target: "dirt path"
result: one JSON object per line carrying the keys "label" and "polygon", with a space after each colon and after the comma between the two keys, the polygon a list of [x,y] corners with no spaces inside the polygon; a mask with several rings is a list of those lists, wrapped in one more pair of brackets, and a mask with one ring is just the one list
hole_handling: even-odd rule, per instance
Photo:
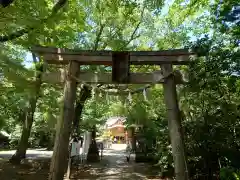
{"label": "dirt path", "polygon": [[[125,156],[125,145],[113,145],[112,149],[104,150],[103,157],[102,161],[100,163],[81,165],[73,167],[71,171],[71,180],[85,179],[86,180],[90,179],[103,180],[122,180],[127,179],[136,180],[155,179],[161,179],[156,177],[157,173],[154,173],[149,165],[138,163],[134,163],[133,159],[128,163]],[[49,169],[50,159],[52,152],[33,151],[29,151],[33,155],[28,155],[29,159],[25,164],[18,166],[14,166],[5,160],[0,161],[0,179],[3,180],[47,180],[48,176]]]}
{"label": "dirt path", "polygon": [[[136,164],[132,158],[129,163],[128,161],[127,163],[125,155],[125,150],[126,146],[124,145],[113,145],[112,149],[104,151],[104,155],[103,159],[101,162],[97,164],[93,164],[85,168],[85,172],[89,175],[81,178],[88,179],[95,179],[99,180],[112,179],[117,179],[122,180],[127,179],[136,180],[155,179],[159,179],[161,178],[156,178],[157,173],[152,171],[152,168],[148,165],[141,163]],[[72,178],[80,178],[76,175],[78,174],[73,174]]]}
{"label": "dirt path", "polygon": [[[27,150],[26,157],[29,159],[38,159],[47,158],[47,159],[51,158],[53,152],[51,151],[47,151],[43,148],[44,149],[37,149]],[[17,150],[6,150],[4,151],[0,151],[0,159],[10,159],[12,156],[16,151]]]}

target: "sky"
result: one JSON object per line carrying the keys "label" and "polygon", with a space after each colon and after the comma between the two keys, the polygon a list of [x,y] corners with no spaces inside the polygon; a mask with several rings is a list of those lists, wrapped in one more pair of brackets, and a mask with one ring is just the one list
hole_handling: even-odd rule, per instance
{"label": "sky", "polygon": [[26,55],[24,62],[24,65],[26,68],[30,68],[32,65],[33,60],[32,55],[30,52],[27,52]]}

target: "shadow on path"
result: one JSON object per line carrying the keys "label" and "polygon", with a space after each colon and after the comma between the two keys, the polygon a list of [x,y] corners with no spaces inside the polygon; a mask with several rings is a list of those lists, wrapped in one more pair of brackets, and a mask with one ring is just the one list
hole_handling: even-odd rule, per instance
{"label": "shadow on path", "polygon": [[[131,180],[158,179],[162,178],[157,177],[159,170],[155,171],[150,165],[142,163],[135,163],[133,157],[128,164],[127,160],[126,162],[125,145],[117,145],[109,149],[104,150],[103,155],[103,159],[98,163],[88,164],[76,166],[72,167],[71,174],[71,179],[74,180],[83,179],[88,180],[92,179],[101,180],[122,180],[127,179]],[[0,159],[3,158],[0,162],[0,180],[8,180],[12,179],[21,180],[44,180],[48,178],[50,159],[52,155],[52,151],[32,150],[27,150],[27,161],[23,164],[18,166],[14,166],[6,161],[16,152],[14,151],[0,151]]]}
{"label": "shadow on path", "polygon": [[71,179],[96,179],[101,180],[110,179],[117,179],[121,180],[128,179],[134,180],[155,179],[160,179],[159,177],[155,177],[159,174],[156,172],[152,171],[152,167],[150,165],[142,163],[134,163],[134,159],[131,159],[129,163],[126,160],[125,150],[121,149],[109,149],[104,151],[102,161],[99,163],[92,164],[86,165],[84,168],[80,168],[78,171],[74,171],[72,175],[71,174]]}

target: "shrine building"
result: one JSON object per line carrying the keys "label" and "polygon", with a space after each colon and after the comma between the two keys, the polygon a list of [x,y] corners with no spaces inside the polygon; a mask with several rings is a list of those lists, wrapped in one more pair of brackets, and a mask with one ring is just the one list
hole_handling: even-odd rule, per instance
{"label": "shrine building", "polygon": [[126,118],[124,117],[112,117],[108,119],[107,120],[105,126],[106,131],[108,131],[108,132],[111,136],[111,140],[115,141],[114,140],[114,139],[117,140],[113,143],[126,143],[127,135],[127,130],[126,132],[124,123],[126,120]]}

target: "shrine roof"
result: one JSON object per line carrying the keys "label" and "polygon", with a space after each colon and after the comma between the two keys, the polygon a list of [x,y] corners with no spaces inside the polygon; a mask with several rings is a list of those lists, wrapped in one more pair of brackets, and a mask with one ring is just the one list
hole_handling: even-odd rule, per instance
{"label": "shrine roof", "polygon": [[107,119],[106,124],[107,126],[111,126],[115,124],[115,122],[116,124],[118,120],[119,122],[119,120],[123,122],[127,121],[126,120],[126,118],[125,117],[121,117],[115,116],[117,117],[109,117],[111,118]]}

